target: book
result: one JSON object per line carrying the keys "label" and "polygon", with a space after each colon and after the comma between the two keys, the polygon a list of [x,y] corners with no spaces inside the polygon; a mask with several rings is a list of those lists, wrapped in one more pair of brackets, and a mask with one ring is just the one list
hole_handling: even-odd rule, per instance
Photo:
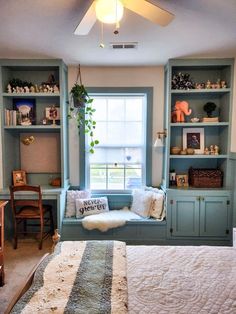
{"label": "book", "polygon": [[203,117],[202,122],[219,122],[219,117]]}

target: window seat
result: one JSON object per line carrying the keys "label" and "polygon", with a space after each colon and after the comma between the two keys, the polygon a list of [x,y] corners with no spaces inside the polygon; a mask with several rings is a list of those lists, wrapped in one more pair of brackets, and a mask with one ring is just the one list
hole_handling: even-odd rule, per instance
{"label": "window seat", "polygon": [[[117,240],[124,241],[128,244],[147,244],[145,245],[151,244],[162,245],[166,243],[166,229],[167,227],[166,220],[160,221],[153,218],[143,218],[141,217],[137,220],[128,220],[123,226],[111,229],[105,232],[102,232],[96,229],[94,230],[88,230],[83,227],[82,223],[82,219],[74,218],[66,218],[64,217],[62,222],[61,235],[61,240],[65,241],[84,240]],[[132,194],[93,194],[93,197],[107,196],[110,210],[117,210],[127,206],[130,207],[132,203]]]}
{"label": "window seat", "polygon": [[166,239],[166,220],[160,221],[151,218],[147,219],[146,218],[142,218],[138,220],[132,220],[126,221],[126,225],[116,228],[110,229],[106,232],[102,232],[98,230],[88,230],[83,227],[82,223],[82,219],[70,218],[64,218],[62,224],[62,229],[61,236],[63,241],[68,240],[72,241],[77,240],[117,240],[124,241],[129,244],[163,244]]}

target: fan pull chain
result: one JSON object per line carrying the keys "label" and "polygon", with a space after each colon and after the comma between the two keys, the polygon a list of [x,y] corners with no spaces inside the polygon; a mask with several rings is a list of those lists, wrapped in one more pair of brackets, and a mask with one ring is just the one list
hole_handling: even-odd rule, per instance
{"label": "fan pull chain", "polygon": [[104,39],[104,31],[103,24],[101,21],[101,38],[99,46],[101,48],[105,48]]}

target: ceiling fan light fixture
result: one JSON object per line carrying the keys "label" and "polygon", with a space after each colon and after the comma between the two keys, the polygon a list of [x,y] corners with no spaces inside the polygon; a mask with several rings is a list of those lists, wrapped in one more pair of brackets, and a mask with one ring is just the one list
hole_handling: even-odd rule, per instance
{"label": "ceiling fan light fixture", "polygon": [[104,23],[110,24],[114,24],[118,22],[122,19],[123,15],[124,9],[123,3],[119,0],[97,0],[95,8],[97,19]]}

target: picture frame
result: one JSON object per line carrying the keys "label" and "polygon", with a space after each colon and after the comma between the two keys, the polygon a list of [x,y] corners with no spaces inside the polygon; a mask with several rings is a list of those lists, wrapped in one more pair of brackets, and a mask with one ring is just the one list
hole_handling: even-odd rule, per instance
{"label": "picture frame", "polygon": [[17,124],[20,125],[24,126],[35,125],[36,123],[36,103],[35,99],[14,98],[13,101],[13,109],[17,111]]}
{"label": "picture frame", "polygon": [[188,175],[186,174],[179,174],[177,175],[176,176],[176,181],[177,187],[187,187],[189,186],[188,179]]}
{"label": "picture frame", "polygon": [[56,120],[60,120],[60,107],[53,105],[49,107],[46,107],[45,110],[45,116],[47,120],[52,120],[50,121]]}
{"label": "picture frame", "polygon": [[194,153],[197,154],[204,154],[204,128],[183,128],[183,148],[184,150],[190,148],[194,149]]}
{"label": "picture frame", "polygon": [[13,185],[16,186],[22,186],[27,184],[26,179],[26,172],[22,170],[17,170],[12,172],[13,178]]}

